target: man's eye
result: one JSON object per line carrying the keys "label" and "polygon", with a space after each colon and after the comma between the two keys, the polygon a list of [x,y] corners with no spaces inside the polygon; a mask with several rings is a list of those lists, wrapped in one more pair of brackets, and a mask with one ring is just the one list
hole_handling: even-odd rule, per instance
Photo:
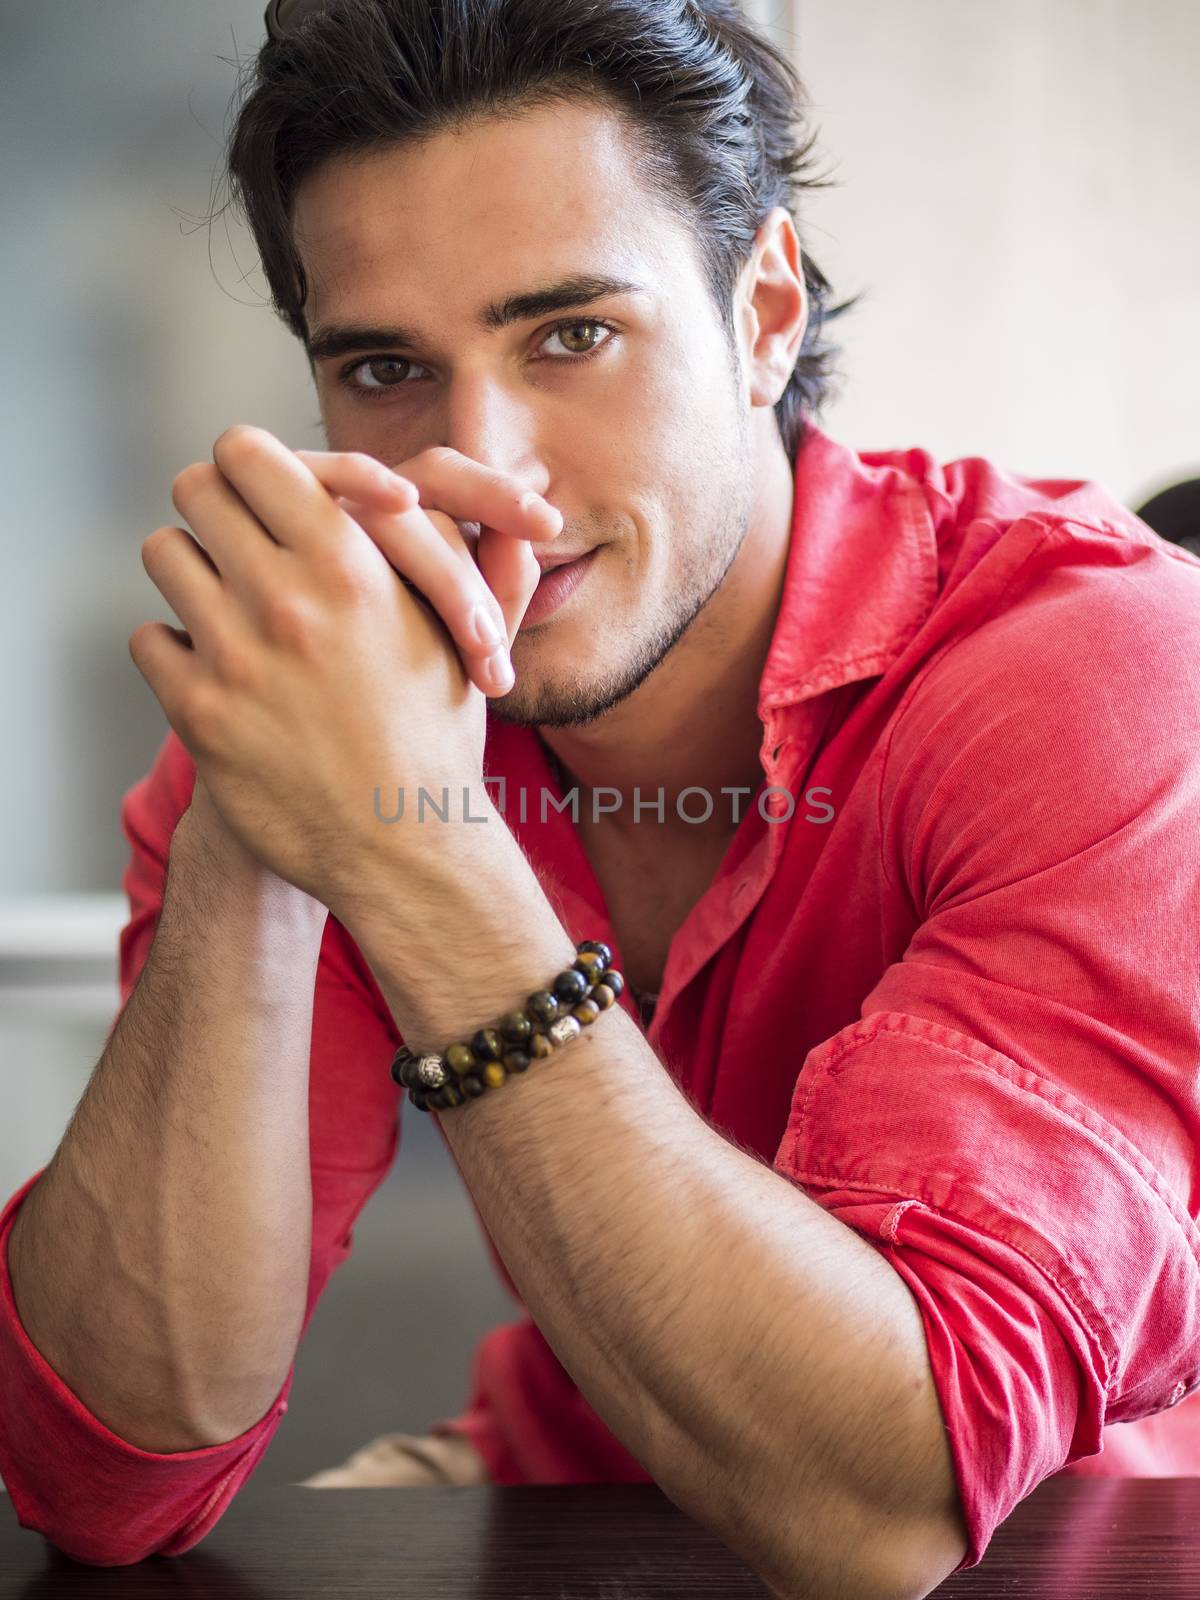
{"label": "man's eye", "polygon": [[422,370],[417,364],[404,358],[388,357],[371,357],[360,360],[344,370],[341,381],[353,391],[366,394],[375,394],[403,386],[407,372],[394,382],[363,382],[358,380],[356,376],[359,372],[379,368],[397,368]]}
{"label": "man's eye", "polygon": [[[414,374],[422,374],[427,370],[407,358],[389,356],[374,356],[360,359],[344,369],[340,376],[341,385],[358,395],[373,398],[412,384]],[[571,361],[582,361],[596,355],[616,338],[616,330],[608,323],[594,319],[576,319],[558,325],[545,336],[542,349],[557,339],[564,354],[551,354],[550,359],[566,364]]]}
{"label": "man's eye", "polygon": [[[554,339],[560,340],[569,356],[580,358],[592,354],[609,342],[615,331],[606,323],[592,319],[578,319],[569,323],[560,324],[547,337],[547,341]],[[598,343],[594,336],[599,333],[610,335]]]}

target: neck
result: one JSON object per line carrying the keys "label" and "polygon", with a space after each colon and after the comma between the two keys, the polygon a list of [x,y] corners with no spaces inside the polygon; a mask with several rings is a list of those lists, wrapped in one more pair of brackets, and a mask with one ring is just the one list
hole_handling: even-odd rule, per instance
{"label": "neck", "polygon": [[[694,841],[699,833],[732,834],[731,798],[720,793],[723,787],[757,788],[763,776],[760,754],[762,727],[758,714],[759,687],[780,607],[790,541],[794,487],[791,467],[776,433],[777,450],[768,453],[750,529],[720,588],[661,664],[627,700],[586,729],[539,728],[539,736],[560,765],[567,788],[577,784],[584,802],[589,791],[600,786],[619,792],[622,804],[602,820],[618,832],[636,829],[634,802],[640,796],[644,816],[662,788],[666,832],[684,830]],[[695,786],[712,796],[713,815],[707,823],[679,823],[675,804],[681,791]],[[684,800],[684,811],[693,817],[707,809],[704,796],[692,794]]]}

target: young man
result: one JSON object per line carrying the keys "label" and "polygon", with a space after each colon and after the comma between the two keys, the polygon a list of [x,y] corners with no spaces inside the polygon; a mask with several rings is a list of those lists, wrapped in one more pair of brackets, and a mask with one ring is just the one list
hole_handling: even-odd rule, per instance
{"label": "young man", "polygon": [[[914,1594],[979,1561],[998,1522],[1052,1472],[1200,1469],[1195,1415],[1169,1409],[1200,1380],[1196,1195],[1200,561],[1162,541],[1095,484],[1022,479],[974,458],[943,467],[921,449],[855,453],[811,423],[824,386],[824,281],[801,248],[794,218],[796,84],[785,62],[725,3],[329,0],[271,38],[235,130],[229,161],[280,311],[309,350],[329,451],[293,452],[261,429],[236,425],[174,483],[184,528],[159,529],[142,548],[147,569],[184,627],[143,624],[129,645],[173,728],[152,770],[126,800],[131,918],[121,937],[123,1013],[59,1152],[7,1205],[0,1464],[21,1519],[82,1559],[108,1565],[193,1547],[252,1473],[285,1411],[297,1341],[395,1152],[401,1091],[387,1069],[398,1046],[440,1054],[545,987],[585,939],[605,942],[628,986],[577,1038],[473,1098],[414,1089],[405,1114],[433,1110],[525,1317],[483,1340],[467,1410],[426,1437],[387,1435],[319,1482],[652,1480],[747,1559],[775,1593]],[[476,609],[502,629],[516,678],[473,628]]]}

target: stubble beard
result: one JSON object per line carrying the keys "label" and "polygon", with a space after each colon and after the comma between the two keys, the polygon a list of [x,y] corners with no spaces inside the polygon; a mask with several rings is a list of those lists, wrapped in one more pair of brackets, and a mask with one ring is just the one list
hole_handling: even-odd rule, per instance
{"label": "stubble beard", "polygon": [[[590,605],[600,613],[600,626],[611,629],[605,643],[606,667],[598,672],[573,669],[570,659],[570,625],[562,626],[563,647],[554,646],[555,619],[546,624],[547,639],[535,643],[531,635],[529,673],[523,683],[519,636],[513,657],[518,681],[507,696],[489,701],[489,715],[496,721],[526,727],[581,728],[591,724],[632,695],[660,665],[712,600],[738,555],[751,524],[755,485],[748,416],[739,411],[739,426],[733,449],[728,453],[707,497],[716,508],[708,536],[680,562],[652,616],[635,603],[628,622],[623,609],[607,606],[600,586],[594,596],[587,592],[600,573],[590,574],[576,604],[582,610]],[[609,567],[604,579],[609,586],[620,583],[620,558],[602,550],[596,559]]]}

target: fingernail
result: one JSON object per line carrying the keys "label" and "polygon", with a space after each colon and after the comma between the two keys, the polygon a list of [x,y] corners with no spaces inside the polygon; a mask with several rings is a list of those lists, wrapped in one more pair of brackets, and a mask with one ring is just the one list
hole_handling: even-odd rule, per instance
{"label": "fingernail", "polygon": [[476,638],[479,643],[492,649],[503,644],[503,640],[489,611],[483,605],[476,605],[471,614],[471,626]]}
{"label": "fingernail", "polygon": [[515,676],[507,648],[501,647],[488,658],[487,664],[488,674],[494,686],[502,692],[508,692],[515,683]]}

